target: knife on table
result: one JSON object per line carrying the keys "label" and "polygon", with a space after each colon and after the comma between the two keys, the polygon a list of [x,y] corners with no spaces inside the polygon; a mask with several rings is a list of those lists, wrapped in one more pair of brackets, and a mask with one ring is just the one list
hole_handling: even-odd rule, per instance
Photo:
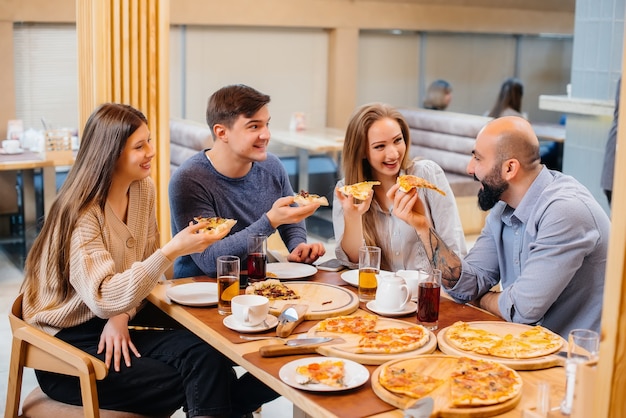
{"label": "knife on table", "polygon": [[266,345],[259,348],[259,352],[262,357],[275,357],[288,355],[316,353],[316,349],[322,344],[334,339],[330,337],[316,337],[312,338],[299,338],[291,339],[282,344],[276,344]]}

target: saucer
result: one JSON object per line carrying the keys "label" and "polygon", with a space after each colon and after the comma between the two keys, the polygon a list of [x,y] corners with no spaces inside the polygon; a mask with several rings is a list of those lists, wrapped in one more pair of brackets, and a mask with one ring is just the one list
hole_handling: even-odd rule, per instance
{"label": "saucer", "polygon": [[407,315],[416,312],[417,308],[417,304],[411,301],[407,302],[403,309],[398,311],[389,311],[378,309],[374,300],[367,302],[366,307],[373,312],[382,316],[390,317]]}
{"label": "saucer", "polygon": [[232,330],[244,333],[248,332],[249,333],[260,332],[268,330],[273,328],[277,326],[279,320],[274,315],[268,314],[265,320],[266,325],[262,322],[261,324],[254,326],[248,326],[241,324],[235,320],[234,316],[230,315],[224,318],[223,323],[225,326]]}

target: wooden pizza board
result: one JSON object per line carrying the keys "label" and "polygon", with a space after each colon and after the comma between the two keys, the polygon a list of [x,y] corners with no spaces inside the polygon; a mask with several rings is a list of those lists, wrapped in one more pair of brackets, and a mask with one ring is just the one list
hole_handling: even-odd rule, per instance
{"label": "wooden pizza board", "polygon": [[[329,336],[336,337],[338,342],[336,343],[331,342],[320,346],[315,349],[321,355],[332,357],[338,357],[368,365],[379,365],[392,360],[407,358],[422,354],[428,354],[434,352],[437,346],[437,340],[435,334],[429,331],[429,340],[425,345],[417,349],[407,352],[388,354],[355,353],[360,336],[356,334],[321,332],[317,331],[318,324],[308,331],[308,335],[312,337],[319,336]],[[404,321],[395,319],[378,317],[375,329],[394,328],[407,328],[417,325]]]}
{"label": "wooden pizza board", "polygon": [[[443,353],[451,355],[464,356],[477,359],[496,361],[516,370],[537,370],[564,365],[564,358],[555,354],[533,358],[525,359],[512,359],[480,354],[459,349],[450,342],[446,336],[446,332],[451,327],[447,327],[440,330],[437,336],[439,348]],[[502,336],[509,334],[517,335],[532,328],[532,326],[508,322],[494,321],[476,321],[467,323],[471,325]],[[554,350],[557,352],[567,345],[563,338],[563,346]]]}
{"label": "wooden pizza board", "polygon": [[301,298],[293,300],[270,300],[270,313],[277,316],[287,304],[297,304],[308,305],[308,309],[304,315],[304,320],[321,320],[330,317],[342,315],[347,315],[357,310],[359,306],[359,300],[357,295],[348,288],[323,283],[306,281],[300,281],[296,282],[284,282],[284,284],[296,292]]}
{"label": "wooden pizza board", "polygon": [[439,379],[446,379],[447,381],[429,395],[434,398],[435,404],[431,417],[456,418],[468,418],[489,417],[501,414],[515,408],[522,396],[522,387],[510,400],[494,405],[467,407],[455,407],[449,406],[449,396],[450,390],[448,378],[456,365],[458,357],[441,355],[425,355],[407,359],[390,361],[378,367],[371,375],[371,386],[376,395],[384,401],[400,409],[407,409],[417,400],[406,395],[396,394],[385,389],[379,382],[379,377],[383,368],[392,365],[402,365],[410,370],[414,370]]}

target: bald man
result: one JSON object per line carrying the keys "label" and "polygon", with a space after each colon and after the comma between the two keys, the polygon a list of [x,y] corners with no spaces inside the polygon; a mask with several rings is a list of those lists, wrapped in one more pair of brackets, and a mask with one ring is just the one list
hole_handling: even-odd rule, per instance
{"label": "bald man", "polygon": [[[413,221],[430,257],[432,267],[442,270],[443,284],[449,294],[459,302],[476,302],[483,308],[511,322],[542,325],[566,338],[572,328],[585,328],[599,331],[601,314],[606,260],[610,225],[608,217],[587,189],[572,177],[548,169],[540,163],[538,140],[530,124],[523,118],[510,116],[496,119],[487,124],[478,134],[467,172],[483,185],[478,194],[479,205],[484,210],[490,210],[485,226],[472,249],[463,260],[447,248],[423,213],[423,207],[414,191],[406,194],[392,187],[388,195],[394,199],[393,211],[410,211],[413,215]],[[490,291],[498,282],[503,287],[501,292]]]}

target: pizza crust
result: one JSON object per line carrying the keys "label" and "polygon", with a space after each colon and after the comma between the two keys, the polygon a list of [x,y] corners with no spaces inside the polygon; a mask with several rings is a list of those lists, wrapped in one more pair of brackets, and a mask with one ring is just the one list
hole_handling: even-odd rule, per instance
{"label": "pizza crust", "polygon": [[325,196],[320,196],[316,194],[312,194],[305,191],[300,191],[300,193],[295,194],[294,198],[294,202],[300,206],[306,206],[312,204],[317,203],[321,206],[329,206],[329,202]]}
{"label": "pizza crust", "polygon": [[337,188],[340,192],[348,196],[351,196],[358,200],[362,201],[367,199],[371,190],[372,190],[374,185],[379,185],[382,183],[379,181],[365,181],[349,185],[345,185]]}
{"label": "pizza crust", "polygon": [[205,228],[199,230],[199,231],[210,234],[218,235],[225,231],[229,231],[237,222],[236,220],[232,219],[217,217],[194,217],[194,221],[198,223],[203,222],[209,222],[209,225]]}
{"label": "pizza crust", "polygon": [[398,177],[396,181],[399,185],[399,189],[404,192],[407,193],[414,188],[426,188],[437,192],[444,196],[447,194],[435,185],[420,177],[412,175],[403,175]]}

